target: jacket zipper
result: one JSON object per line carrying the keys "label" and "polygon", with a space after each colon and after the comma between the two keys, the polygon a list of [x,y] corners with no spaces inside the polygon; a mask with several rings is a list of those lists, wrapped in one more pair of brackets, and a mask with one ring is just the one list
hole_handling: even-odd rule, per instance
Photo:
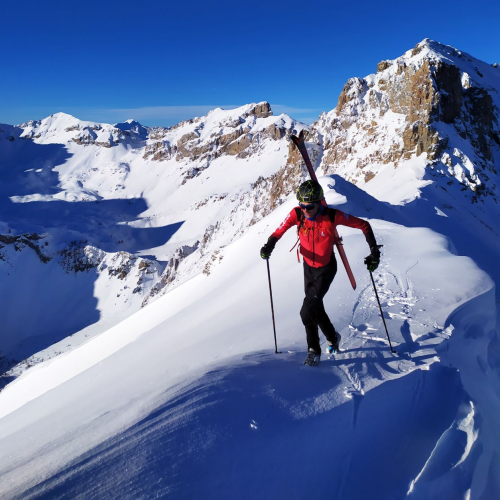
{"label": "jacket zipper", "polygon": [[315,221],[313,221],[312,235],[313,251],[313,267],[315,263],[315,246],[314,241],[315,225]]}

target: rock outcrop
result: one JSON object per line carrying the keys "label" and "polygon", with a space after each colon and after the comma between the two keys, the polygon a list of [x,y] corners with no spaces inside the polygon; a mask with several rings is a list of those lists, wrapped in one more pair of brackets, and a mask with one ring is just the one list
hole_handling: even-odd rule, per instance
{"label": "rock outcrop", "polygon": [[[391,164],[396,168],[407,160],[424,155],[429,165],[444,164],[443,159],[462,168],[474,167],[467,177],[466,186],[474,191],[487,180],[487,171],[497,171],[492,147],[500,145],[499,101],[500,71],[453,48],[429,40],[425,40],[396,60],[379,62],[376,74],[363,78],[352,78],[346,84],[338,100],[337,107],[328,114],[324,113],[311,129],[323,142],[322,166],[325,173],[341,173],[355,183],[369,182],[384,165]],[[473,152],[461,150],[457,135],[473,146]],[[444,169],[452,177],[458,177]],[[463,163],[464,156],[470,161]]]}
{"label": "rock outcrop", "polygon": [[36,233],[26,233],[21,235],[4,234],[0,234],[0,260],[6,261],[6,256],[2,253],[2,249],[6,247],[6,245],[12,245],[16,252],[22,251],[26,246],[34,250],[41,262],[45,264],[51,261],[52,258],[46,250],[49,245],[47,234],[40,235]]}

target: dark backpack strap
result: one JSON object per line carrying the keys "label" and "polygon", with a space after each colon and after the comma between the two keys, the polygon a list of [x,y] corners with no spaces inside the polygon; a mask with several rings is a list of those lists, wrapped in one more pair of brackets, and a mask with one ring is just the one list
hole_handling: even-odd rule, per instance
{"label": "dark backpack strap", "polygon": [[[297,233],[298,237],[297,240],[295,244],[290,251],[290,252],[298,245],[300,240],[300,236],[299,234],[305,220],[305,218],[302,211],[299,207],[296,207],[295,210],[298,222],[299,222],[297,226]],[[297,247],[297,248],[297,259],[300,264],[299,247]]]}
{"label": "dark backpack strap", "polygon": [[327,206],[328,214],[329,218],[332,223],[336,222],[335,221],[336,209],[335,209],[328,207]]}
{"label": "dark backpack strap", "polygon": [[299,207],[296,207],[295,210],[297,218],[297,219],[299,222],[297,230],[297,233],[299,233],[304,223],[305,218],[302,211]]}
{"label": "dark backpack strap", "polygon": [[300,221],[302,217],[302,211],[299,207],[295,207],[295,210],[294,208],[297,218],[297,220]]}

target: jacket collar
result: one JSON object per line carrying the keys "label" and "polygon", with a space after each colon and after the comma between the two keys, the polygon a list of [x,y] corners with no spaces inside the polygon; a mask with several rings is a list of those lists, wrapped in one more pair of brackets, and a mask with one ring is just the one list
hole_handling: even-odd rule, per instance
{"label": "jacket collar", "polygon": [[324,205],[320,204],[319,207],[319,208],[315,216],[310,218],[308,217],[304,217],[309,221],[313,221],[319,216],[323,215],[325,209]]}

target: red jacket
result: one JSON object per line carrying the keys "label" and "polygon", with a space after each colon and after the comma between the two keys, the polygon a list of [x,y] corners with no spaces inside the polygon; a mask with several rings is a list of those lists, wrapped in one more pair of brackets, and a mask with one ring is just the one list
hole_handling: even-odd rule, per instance
{"label": "red jacket", "polygon": [[376,244],[374,236],[370,224],[366,221],[351,215],[343,213],[342,211],[324,207],[322,215],[317,215],[312,221],[302,216],[301,220],[297,215],[298,210],[294,208],[284,221],[272,235],[275,239],[280,239],[287,230],[294,226],[300,227],[299,235],[300,243],[300,252],[308,265],[318,268],[327,265],[330,261],[336,240],[333,228],[340,225],[361,229],[365,236],[370,247]]}

